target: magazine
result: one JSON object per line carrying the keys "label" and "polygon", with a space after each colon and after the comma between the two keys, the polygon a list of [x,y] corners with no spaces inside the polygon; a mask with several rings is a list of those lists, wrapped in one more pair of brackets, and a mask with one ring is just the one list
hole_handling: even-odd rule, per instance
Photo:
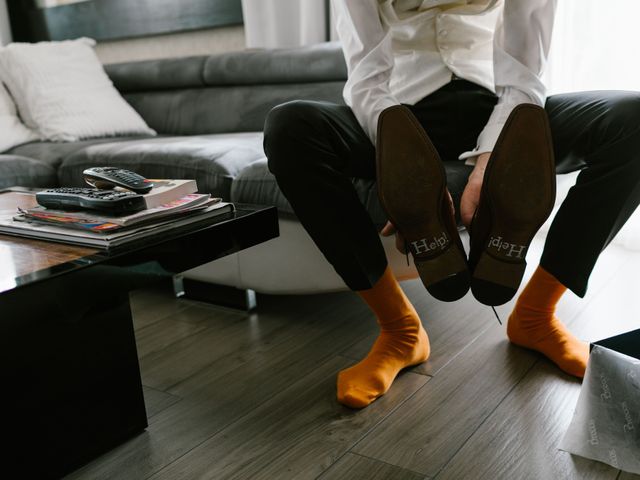
{"label": "magazine", "polygon": [[183,214],[187,212],[203,208],[222,201],[220,198],[212,198],[207,194],[190,194],[180,198],[151,209],[144,210],[128,215],[120,216],[85,210],[75,211],[54,210],[39,206],[20,211],[24,219],[37,222],[54,224],[98,232],[114,231],[127,227],[144,223],[161,218]]}
{"label": "magazine", "polygon": [[203,209],[199,209],[191,214],[181,217],[161,220],[152,223],[123,229],[119,231],[109,232],[96,232],[28,221],[22,214],[16,215],[12,218],[5,215],[0,216],[0,233],[11,235],[99,248],[107,250],[157,235],[179,231],[186,226],[212,219],[217,216],[234,211],[234,205],[226,202],[218,202]]}

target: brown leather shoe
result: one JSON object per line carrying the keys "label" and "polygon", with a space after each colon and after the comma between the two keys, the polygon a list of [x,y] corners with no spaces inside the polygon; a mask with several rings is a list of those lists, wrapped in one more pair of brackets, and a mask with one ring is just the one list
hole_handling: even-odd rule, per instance
{"label": "brown leather shoe", "polygon": [[446,174],[438,154],[427,135],[410,110],[403,106],[394,106],[384,110],[379,118],[377,144],[377,182],[380,201],[389,219],[406,241],[421,279],[427,290],[436,298],[443,301],[454,301],[464,296],[469,291],[470,277],[463,245],[460,239],[446,189]]}
{"label": "brown leather shoe", "polygon": [[520,104],[513,110],[507,121],[492,153],[485,172],[479,205],[470,228],[471,244],[469,263],[472,274],[471,287],[473,295],[481,303],[492,306],[501,305],[512,299],[519,287],[526,267],[526,253],[534,236],[550,214],[554,205],[556,180],[552,141],[547,115],[544,109],[534,104]]}

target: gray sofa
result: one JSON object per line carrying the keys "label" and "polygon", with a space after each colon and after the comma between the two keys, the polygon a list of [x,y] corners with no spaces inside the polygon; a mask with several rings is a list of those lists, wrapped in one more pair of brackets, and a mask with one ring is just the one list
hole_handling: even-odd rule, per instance
{"label": "gray sofa", "polygon": [[[274,105],[297,99],[308,99],[341,103],[347,73],[341,50],[337,44],[330,43],[306,48],[269,51],[249,51],[209,56],[126,63],[106,66],[106,70],[117,89],[159,135],[153,138],[137,137],[103,138],[71,143],[34,142],[22,145],[0,154],[0,187],[16,185],[35,187],[82,185],[82,170],[90,166],[113,165],[136,171],[149,178],[196,178],[201,191],[233,202],[276,205],[281,213],[281,238],[187,273],[191,278],[270,293],[301,293],[336,290],[345,286],[322,257],[299,224],[268,170],[262,147],[262,129],[266,115]],[[353,179],[359,195],[377,225],[384,225],[385,217],[378,203],[374,181]],[[460,195],[470,168],[461,164],[447,165],[450,188],[454,196]],[[392,264],[399,278],[414,278],[415,272],[387,241],[385,245]]]}

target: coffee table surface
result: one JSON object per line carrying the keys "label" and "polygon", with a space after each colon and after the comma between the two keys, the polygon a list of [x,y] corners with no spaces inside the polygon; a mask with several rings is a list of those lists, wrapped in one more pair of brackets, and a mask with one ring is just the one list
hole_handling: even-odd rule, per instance
{"label": "coffee table surface", "polygon": [[[213,227],[218,224],[236,220],[246,216],[275,209],[270,207],[239,205],[235,212],[221,215],[212,219],[203,227],[202,223],[196,222],[192,228],[187,227],[174,234],[160,234],[145,240],[143,244],[137,243],[129,247],[124,246],[113,252],[93,248],[0,234],[0,293],[57,275],[98,263],[110,261],[120,256],[131,254],[149,247],[181,237],[187,236],[197,231]],[[2,192],[0,196],[0,216],[17,213],[17,207],[28,208],[36,205],[35,197],[32,193],[22,192]]]}

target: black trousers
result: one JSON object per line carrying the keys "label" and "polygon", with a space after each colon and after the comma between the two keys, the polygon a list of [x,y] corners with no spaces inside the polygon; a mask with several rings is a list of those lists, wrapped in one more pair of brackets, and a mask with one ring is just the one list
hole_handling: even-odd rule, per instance
{"label": "black trousers", "polygon": [[[274,108],[266,119],[264,145],[271,171],[300,221],[328,260],[352,290],[368,289],[379,279],[388,264],[376,227],[355,192],[352,177],[375,179],[375,148],[358,123],[349,107],[325,102],[293,101]],[[584,296],[590,275],[599,255],[629,218],[640,202],[640,92],[596,91],[550,96],[545,106],[551,125],[557,173],[581,172],[556,216],[549,231],[541,261],[543,267],[577,295]],[[444,162],[459,162],[458,155],[475,147],[477,137],[489,118],[497,99],[490,91],[464,80],[455,80],[414,105],[409,107],[427,132]]]}

